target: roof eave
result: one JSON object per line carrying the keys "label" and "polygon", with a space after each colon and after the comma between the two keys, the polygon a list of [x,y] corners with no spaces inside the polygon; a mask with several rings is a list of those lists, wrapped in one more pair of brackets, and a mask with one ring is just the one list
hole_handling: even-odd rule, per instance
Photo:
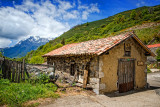
{"label": "roof eave", "polygon": [[41,57],[66,57],[79,56],[85,55],[88,56],[97,56],[97,54],[91,53],[85,53],[81,54],[71,54],[59,55],[44,55]]}
{"label": "roof eave", "polygon": [[155,57],[156,55],[144,44],[142,42],[134,33],[132,37],[145,49],[150,55],[151,56]]}

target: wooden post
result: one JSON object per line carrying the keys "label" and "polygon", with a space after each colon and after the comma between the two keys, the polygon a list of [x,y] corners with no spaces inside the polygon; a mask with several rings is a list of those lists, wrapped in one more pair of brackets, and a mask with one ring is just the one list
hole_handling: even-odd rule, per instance
{"label": "wooden post", "polygon": [[83,83],[83,88],[86,88],[87,84],[88,75],[88,71],[86,70],[84,70],[84,74]]}
{"label": "wooden post", "polygon": [[23,68],[22,63],[24,62],[20,62],[20,80],[22,80],[23,74],[23,69],[22,66]]}
{"label": "wooden post", "polygon": [[21,63],[17,62],[18,66],[18,70],[17,68],[18,74],[18,84],[20,81],[20,64]]}
{"label": "wooden post", "polygon": [[9,62],[7,58],[5,61],[5,67],[6,77],[5,78],[9,79],[9,70],[8,72],[9,68],[7,65],[9,64]]}
{"label": "wooden post", "polygon": [[25,59],[23,59],[22,69],[23,79],[22,79],[24,82],[25,78]]}
{"label": "wooden post", "polygon": [[16,73],[16,78],[15,79],[17,83],[18,81],[18,62],[16,61],[15,63],[16,67],[15,65]]}
{"label": "wooden post", "polygon": [[6,72],[5,68],[6,70],[5,65],[5,56],[4,59],[2,63],[2,70],[3,78],[6,78],[6,73],[5,70]]}
{"label": "wooden post", "polygon": [[12,65],[12,82],[14,82],[15,78],[14,80],[15,76],[15,62],[13,62]]}
{"label": "wooden post", "polygon": [[11,70],[12,66],[11,68],[12,61],[8,60],[8,79],[11,80]]}

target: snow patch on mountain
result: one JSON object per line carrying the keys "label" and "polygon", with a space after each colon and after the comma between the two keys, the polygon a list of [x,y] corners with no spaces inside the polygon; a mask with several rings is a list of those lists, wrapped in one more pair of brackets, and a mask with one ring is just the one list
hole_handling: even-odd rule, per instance
{"label": "snow patch on mountain", "polygon": [[25,56],[26,54],[32,50],[36,50],[39,46],[46,44],[48,42],[50,41],[48,40],[52,40],[51,38],[47,39],[49,38],[42,38],[38,36],[30,36],[30,37],[20,41],[14,46],[13,47],[5,48],[3,50],[4,56],[12,58],[16,58]]}

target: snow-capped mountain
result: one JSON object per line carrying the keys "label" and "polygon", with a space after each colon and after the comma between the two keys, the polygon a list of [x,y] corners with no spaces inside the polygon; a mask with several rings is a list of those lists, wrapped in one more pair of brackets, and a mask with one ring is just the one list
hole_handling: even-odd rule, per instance
{"label": "snow-capped mountain", "polygon": [[16,58],[25,56],[27,53],[28,52],[32,51],[30,50],[35,50],[40,46],[46,44],[50,40],[52,39],[42,38],[38,37],[40,36],[32,36],[24,40],[22,40],[15,45],[14,47],[4,48],[3,51],[4,56],[12,58]]}

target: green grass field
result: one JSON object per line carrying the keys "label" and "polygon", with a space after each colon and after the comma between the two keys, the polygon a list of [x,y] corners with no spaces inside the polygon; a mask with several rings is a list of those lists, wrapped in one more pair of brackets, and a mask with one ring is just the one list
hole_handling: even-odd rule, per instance
{"label": "green grass field", "polygon": [[5,79],[1,79],[0,82],[0,106],[5,105],[7,105],[13,107],[22,107],[24,103],[30,100],[34,100],[40,98],[46,98],[50,97],[53,98],[57,98],[60,96],[57,94],[55,94],[55,92],[57,89],[56,85],[52,84],[53,83],[41,84],[35,84],[33,85],[27,82],[23,83],[11,83],[9,80]]}

